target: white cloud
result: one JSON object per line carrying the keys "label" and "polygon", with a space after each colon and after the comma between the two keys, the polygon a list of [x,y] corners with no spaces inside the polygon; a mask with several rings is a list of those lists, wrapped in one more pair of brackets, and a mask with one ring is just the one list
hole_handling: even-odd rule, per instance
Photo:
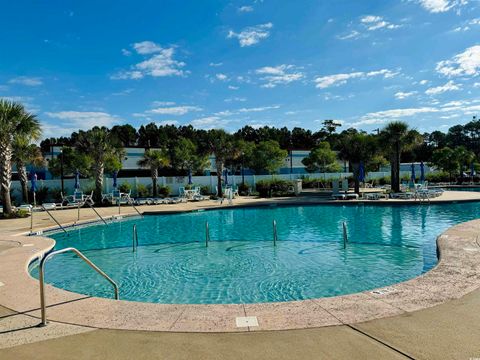
{"label": "white cloud", "polygon": [[172,115],[179,116],[184,115],[190,112],[196,111],[200,111],[203,110],[199,107],[195,106],[173,106],[169,107],[161,107],[155,108],[147,111],[145,112],[149,114],[162,115]]}
{"label": "white cloud", "polygon": [[225,102],[245,102],[247,99],[244,97],[232,97],[224,99]]}
{"label": "white cloud", "polygon": [[411,91],[413,92],[398,92],[394,95],[396,99],[402,100],[412,96],[418,92],[415,91]]}
{"label": "white cloud", "polygon": [[418,1],[423,8],[428,11],[432,13],[439,13],[446,12],[450,10],[455,7],[460,6],[466,5],[468,2],[468,0],[418,0]]}
{"label": "white cloud", "polygon": [[389,22],[384,20],[383,18],[378,16],[368,15],[369,16],[365,16],[360,19],[361,23],[365,25],[367,28],[367,30],[372,31],[377,30],[382,28],[391,29],[395,29],[401,27],[401,25],[398,25],[390,23]]}
{"label": "white cloud", "polygon": [[345,35],[340,35],[336,37],[341,40],[346,40],[359,38],[362,34],[359,32],[355,30],[354,30],[349,33]]}
{"label": "white cloud", "polygon": [[445,84],[440,86],[429,88],[424,92],[428,95],[435,95],[450,91],[456,91],[461,89],[461,85],[457,84],[456,84],[452,81],[450,81]]}
{"label": "white cloud", "polygon": [[28,86],[39,86],[43,84],[43,83],[40,77],[34,77],[20,76],[9,80],[9,83],[14,84],[18,84]]}
{"label": "white cloud", "polygon": [[230,85],[229,84],[228,89],[233,90],[237,90],[240,88],[237,86]]}
{"label": "white cloud", "polygon": [[241,7],[237,9],[239,10],[237,11],[245,13],[248,12],[252,12],[254,10],[252,6],[241,6]]}
{"label": "white cloud", "polygon": [[221,62],[217,63],[211,62],[210,61],[209,66],[214,67],[219,67],[223,65],[223,63]]}
{"label": "white cloud", "polygon": [[429,81],[427,80],[422,80],[418,83],[421,85],[425,85],[429,83]]}
{"label": "white cloud", "polygon": [[222,73],[219,73],[215,75],[216,78],[221,81],[226,81],[228,80],[228,76]]}
{"label": "white cloud", "polygon": [[62,120],[61,124],[53,124],[49,122],[45,123],[42,123],[43,135],[45,137],[68,135],[75,131],[82,130],[86,130],[96,126],[103,127],[101,126],[110,127],[118,123],[122,120],[114,115],[104,112],[74,111],[61,111],[59,112],[47,112],[45,113],[49,118]]}
{"label": "white cloud", "polygon": [[366,78],[378,76],[382,76],[385,78],[389,78],[393,77],[399,73],[395,72],[385,69],[375,71],[367,72],[357,72],[338,74],[330,75],[321,77],[317,77],[314,81],[316,82],[316,87],[322,89],[327,88],[333,86],[337,86],[345,84],[348,80],[358,78]]}
{"label": "white cloud", "polygon": [[349,124],[353,127],[358,127],[364,125],[382,124],[403,118],[410,117],[420,114],[431,113],[438,112],[439,110],[435,108],[431,107],[424,107],[420,108],[415,108],[395,109],[368,113],[360,118],[360,120],[356,122]]}
{"label": "white cloud", "polygon": [[222,128],[231,121],[222,119],[218,116],[206,116],[208,117],[204,117],[192,120],[190,123],[193,127],[209,130],[209,129]]}
{"label": "white cloud", "polygon": [[153,101],[152,104],[153,107],[155,107],[170,106],[175,105],[175,102],[169,101]]}
{"label": "white cloud", "polygon": [[436,68],[438,72],[446,76],[476,76],[480,74],[480,45],[476,45],[466,49],[464,52],[455,55],[452,59],[438,62]]}
{"label": "white cloud", "polygon": [[124,49],[121,49],[122,54],[125,56],[131,56],[132,54],[132,52],[128,50],[123,48]]}
{"label": "white cloud", "polygon": [[473,87],[478,88],[480,88],[480,82],[477,82],[473,84]]}
{"label": "white cloud", "polygon": [[260,79],[265,82],[261,87],[269,88],[273,88],[278,85],[287,84],[296,81],[301,80],[305,75],[301,72],[296,70],[297,68],[293,65],[289,65],[283,64],[273,67],[269,66],[260,68],[256,70],[256,74],[262,75]]}
{"label": "white cloud", "polygon": [[279,105],[275,105],[273,106],[256,107],[252,108],[242,108],[237,111],[241,113],[256,112],[261,112],[269,110],[281,108],[280,107]]}
{"label": "white cloud", "polygon": [[162,48],[161,46],[150,41],[143,41],[132,45],[133,49],[140,55],[145,55],[147,56],[145,60],[134,65],[128,70],[121,71],[111,77],[111,79],[140,79],[146,76],[158,77],[173,76],[182,76],[187,73],[181,69],[186,65],[185,63],[174,59],[175,50],[173,47],[167,48]]}
{"label": "white cloud", "polygon": [[250,46],[258,43],[262,40],[268,38],[270,34],[270,30],[274,25],[271,23],[262,24],[245,28],[239,33],[233,32],[235,31],[230,30],[226,38],[237,38],[241,47]]}
{"label": "white cloud", "polygon": [[155,123],[159,126],[173,125],[178,126],[179,124],[180,123],[176,120],[166,120],[157,122]]}

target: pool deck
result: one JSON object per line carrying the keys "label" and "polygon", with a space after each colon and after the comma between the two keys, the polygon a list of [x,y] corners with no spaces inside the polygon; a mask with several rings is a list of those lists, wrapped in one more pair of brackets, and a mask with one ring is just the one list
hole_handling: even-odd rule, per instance
{"label": "pool deck", "polygon": [[[461,353],[467,358],[480,357],[479,327],[480,279],[480,246],[477,235],[480,231],[480,219],[452,227],[439,237],[440,262],[434,269],[415,279],[378,290],[337,297],[281,303],[224,305],[174,305],[141,303],[94,298],[47,286],[47,295],[49,326],[37,329],[39,313],[38,281],[28,275],[26,267],[30,260],[53,248],[54,242],[48,238],[19,236],[30,229],[30,219],[1,220],[0,255],[0,350],[0,358],[27,358],[42,355],[51,359],[58,358],[48,350],[66,348],[83,343],[91,344],[91,348],[82,350],[78,358],[91,358],[93,350],[102,353],[104,357],[126,358],[129,346],[138,348],[136,341],[146,345],[139,350],[144,358],[151,358],[152,354],[170,358],[188,358],[188,354],[197,353],[199,358],[243,358],[247,357],[260,358],[318,358],[321,354],[329,358],[402,358],[406,354],[414,358],[462,358],[455,356]],[[142,206],[141,211],[189,211],[201,208],[230,207],[211,201],[174,205]],[[245,206],[276,203],[316,203],[325,200],[310,198],[291,198],[267,200],[241,198],[233,201],[236,206]],[[450,191],[431,201],[480,201],[480,193]],[[77,209],[53,212],[61,224],[71,224],[77,217]],[[54,225],[45,212],[34,215],[34,230],[50,227]],[[236,317],[255,316],[258,320],[258,326],[236,327]],[[118,208],[100,208],[99,212],[105,217],[118,214]],[[407,200],[366,201],[370,204],[411,203]],[[81,221],[92,220],[93,210],[82,208]],[[123,216],[133,209],[121,208]],[[108,346],[101,351],[102,339]],[[274,333],[267,330],[288,330]]]}

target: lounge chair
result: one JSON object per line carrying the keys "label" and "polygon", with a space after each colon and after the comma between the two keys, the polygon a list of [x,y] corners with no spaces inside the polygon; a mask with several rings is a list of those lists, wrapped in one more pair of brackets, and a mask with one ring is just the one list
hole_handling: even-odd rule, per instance
{"label": "lounge chair", "polygon": [[73,195],[65,196],[61,193],[62,199],[62,207],[81,207],[87,203],[91,204],[89,205],[94,205],[93,198],[93,191],[89,194],[91,195],[86,195],[81,191],[76,190]]}

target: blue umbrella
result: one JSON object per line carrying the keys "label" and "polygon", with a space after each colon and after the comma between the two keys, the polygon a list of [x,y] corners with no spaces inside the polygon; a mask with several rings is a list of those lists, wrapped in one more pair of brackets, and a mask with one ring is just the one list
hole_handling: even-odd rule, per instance
{"label": "blue umbrella", "polygon": [[415,170],[415,166],[412,162],[411,167],[411,180],[414,184],[415,183],[416,177]]}
{"label": "blue umbrella", "polygon": [[359,169],[359,173],[358,178],[359,182],[364,182],[365,180],[365,168],[363,162],[360,162]]}
{"label": "blue umbrella", "polygon": [[117,176],[118,174],[116,170],[113,173],[113,188],[116,188],[117,186]]}
{"label": "blue umbrella", "polygon": [[31,190],[33,193],[37,191],[37,174],[35,173],[31,173]]}
{"label": "blue umbrella", "polygon": [[470,173],[471,177],[474,177],[476,175],[475,166],[474,168],[474,164],[472,161],[471,165],[471,169]]}
{"label": "blue umbrella", "polygon": [[225,185],[228,185],[228,171],[226,168],[224,172],[224,177]]}
{"label": "blue umbrella", "polygon": [[80,187],[80,174],[78,170],[78,168],[75,173],[75,178],[74,189],[78,190]]}
{"label": "blue umbrella", "polygon": [[192,181],[192,174],[190,169],[189,168],[188,177],[188,183],[190,186],[193,182]]}
{"label": "blue umbrella", "polygon": [[423,161],[420,164],[420,182],[424,182],[425,180],[425,169]]}

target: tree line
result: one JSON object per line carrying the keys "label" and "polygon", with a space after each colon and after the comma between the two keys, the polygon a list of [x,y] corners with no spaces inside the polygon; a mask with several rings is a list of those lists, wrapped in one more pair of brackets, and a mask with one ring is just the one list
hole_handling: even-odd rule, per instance
{"label": "tree line", "polygon": [[[205,130],[190,126],[158,125],[154,123],[140,126],[138,130],[129,124],[110,127],[94,127],[89,130],[80,130],[66,137],[44,139],[38,148],[34,143],[40,138],[41,130],[40,123],[34,114],[28,113],[20,103],[0,99],[0,194],[5,214],[12,213],[10,194],[12,163],[16,164],[25,199],[28,199],[28,176],[24,167],[29,163],[42,164],[41,153],[50,153],[50,146],[62,146],[63,169],[65,174],[72,174],[78,170],[83,176],[95,178],[94,199],[100,200],[103,187],[104,174],[120,170],[126,147],[142,147],[147,150],[138,165],[150,170],[152,181],[155,185],[160,171],[166,174],[201,174],[207,165],[211,154],[215,155],[218,195],[222,197],[222,174],[226,167],[236,172],[246,167],[257,173],[275,173],[281,166],[291,149],[311,150],[310,155],[302,161],[309,172],[331,172],[340,170],[337,159],[348,161],[355,180],[355,191],[359,189],[358,176],[362,165],[366,172],[377,170],[381,164],[391,163],[391,183],[393,191],[400,191],[400,162],[422,161],[436,166],[454,176],[462,174],[464,170],[476,162],[480,154],[480,121],[475,118],[466,124],[453,126],[446,134],[439,131],[422,134],[400,121],[391,122],[373,134],[352,128],[340,131],[340,124],[332,120],[325,120],[318,132],[296,127],[292,129],[265,126],[256,128],[247,125],[232,134],[220,129]],[[54,176],[60,175],[60,159],[50,160],[49,169]]]}

